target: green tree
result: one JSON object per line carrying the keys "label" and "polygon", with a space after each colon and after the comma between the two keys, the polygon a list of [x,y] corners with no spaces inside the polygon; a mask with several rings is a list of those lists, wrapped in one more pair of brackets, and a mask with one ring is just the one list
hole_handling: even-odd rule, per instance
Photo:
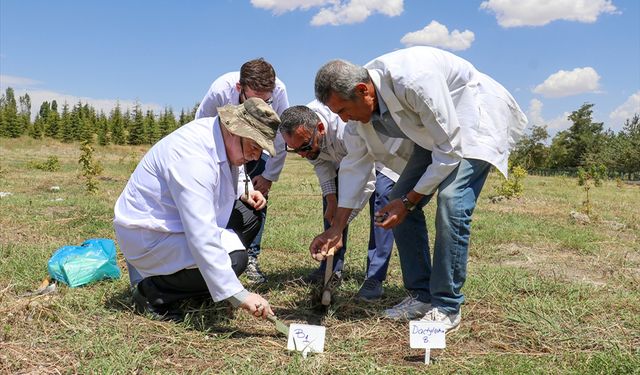
{"label": "green tree", "polygon": [[167,135],[177,128],[176,118],[171,108],[169,107],[165,107],[164,113],[161,115],[159,123],[160,136],[161,138]]}
{"label": "green tree", "polygon": [[5,92],[3,103],[3,136],[15,138],[21,136],[21,128],[20,121],[18,117],[18,113],[17,104],[14,91],[11,87],[8,87]]}
{"label": "green tree", "polygon": [[546,126],[534,126],[530,130],[529,134],[525,135],[515,146],[510,156],[510,162],[514,165],[518,165],[528,170],[544,167],[549,154],[549,149],[544,143],[549,137]]}
{"label": "green tree", "polygon": [[123,145],[126,143],[125,133],[124,126],[124,122],[119,102],[116,106],[111,112],[109,122],[109,127],[111,135],[111,139],[114,144]]}
{"label": "green tree", "polygon": [[159,133],[158,124],[156,120],[152,109],[147,110],[144,120],[146,132],[146,143],[151,144],[155,144],[160,137]]}
{"label": "green tree", "polygon": [[636,173],[640,174],[640,115],[636,113],[632,119],[627,119],[622,130],[619,135],[620,141],[619,163],[618,164],[620,172],[627,174],[630,179],[632,173]]}
{"label": "green tree", "polygon": [[43,137],[46,124],[46,119],[48,118],[50,110],[50,106],[48,102],[44,101],[41,105],[38,114],[37,114],[30,132],[29,135],[35,139],[39,139]]}
{"label": "green tree", "polygon": [[99,115],[96,123],[98,143],[103,146],[107,145],[111,143],[109,128],[109,122],[104,112],[102,110]]}
{"label": "green tree", "polygon": [[58,138],[59,134],[60,115],[58,112],[58,108],[56,100],[52,100],[50,108],[47,117],[45,121],[45,136],[53,138]]}
{"label": "green tree", "polygon": [[5,109],[5,96],[3,93],[0,97],[0,137],[7,137],[8,135],[7,130],[7,126],[4,115]]}
{"label": "green tree", "polygon": [[65,102],[63,105],[60,122],[59,121],[59,126],[58,139],[60,139],[64,142],[72,142],[74,138],[73,133],[72,121],[68,103]]}
{"label": "green tree", "polygon": [[592,121],[592,110],[593,104],[585,103],[578,110],[571,113],[568,118],[573,124],[568,130],[566,136],[567,160],[566,158],[567,167],[575,167],[587,165],[589,160],[596,160],[601,149],[603,134],[603,123],[596,123]]}
{"label": "green tree", "polygon": [[145,123],[143,114],[139,103],[136,103],[133,113],[133,119],[129,130],[128,139],[128,144],[135,145],[139,145],[145,143]]}
{"label": "green tree", "polygon": [[24,95],[19,97],[20,110],[18,116],[19,125],[19,129],[20,135],[25,134],[23,133],[28,132],[31,125],[31,98],[26,92]]}

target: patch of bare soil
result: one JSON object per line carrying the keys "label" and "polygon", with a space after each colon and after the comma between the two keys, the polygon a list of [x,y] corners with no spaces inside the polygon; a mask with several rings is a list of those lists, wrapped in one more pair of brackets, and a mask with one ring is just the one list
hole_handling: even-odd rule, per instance
{"label": "patch of bare soil", "polygon": [[502,245],[498,250],[500,254],[500,264],[522,268],[554,278],[600,286],[611,285],[615,283],[619,276],[640,278],[640,257],[635,250],[631,249],[622,253],[617,251],[602,252],[596,255],[587,255],[577,254],[573,251],[557,247],[534,247],[512,243]]}

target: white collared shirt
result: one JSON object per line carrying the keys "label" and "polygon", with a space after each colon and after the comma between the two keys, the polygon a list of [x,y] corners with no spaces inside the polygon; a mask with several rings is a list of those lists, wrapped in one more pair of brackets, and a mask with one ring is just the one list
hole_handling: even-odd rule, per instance
{"label": "white collared shirt", "polygon": [[[526,117],[508,91],[488,76],[478,71],[467,61],[448,52],[434,48],[421,46],[398,50],[375,59],[365,65],[379,96],[383,99],[394,121],[408,138],[425,149],[432,151],[432,162],[414,188],[416,192],[427,195],[434,193],[440,184],[457,166],[462,158],[480,159],[491,163],[506,176],[509,150],[521,136],[527,123]],[[349,122],[347,132],[358,133],[364,142],[357,139],[352,143],[346,143],[350,153],[343,161],[340,171],[340,180],[344,176],[347,183],[340,185],[340,207],[353,207],[358,203],[360,191],[371,179],[368,169],[372,154],[389,164],[393,160],[385,161],[384,150],[376,144],[383,138],[380,133],[376,133],[371,123]]]}
{"label": "white collared shirt", "polygon": [[[240,94],[236,88],[236,84],[240,81],[240,72],[231,72],[223,75],[216,79],[211,85],[201,102],[196,113],[196,119],[206,117],[213,117],[218,115],[218,108],[228,104],[238,105],[240,101]],[[284,165],[286,157],[285,144],[281,134],[277,132],[274,143],[276,154],[269,158],[266,164],[262,176],[271,181],[277,181]],[[285,85],[281,80],[276,77],[276,84],[272,94],[272,102],[271,106],[278,115],[281,115],[283,111],[289,107],[289,104]]]}

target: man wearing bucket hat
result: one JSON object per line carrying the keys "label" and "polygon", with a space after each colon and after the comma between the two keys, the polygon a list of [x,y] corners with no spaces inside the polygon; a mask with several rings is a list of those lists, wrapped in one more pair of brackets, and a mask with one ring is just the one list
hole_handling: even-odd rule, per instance
{"label": "man wearing bucket hat", "polygon": [[[245,62],[239,71],[227,73],[214,80],[201,102],[196,113],[196,118],[213,117],[218,115],[218,108],[228,104],[240,104],[248,98],[257,97],[262,99],[271,106],[279,116],[289,105],[285,84],[277,78],[273,66],[262,58],[258,58]],[[263,153],[260,159],[247,163],[245,170],[249,175],[256,190],[260,191],[266,198],[273,182],[277,181],[285,162],[284,141],[279,133],[275,139],[276,153],[269,156]],[[259,268],[258,257],[261,251],[261,245],[262,233],[266,222],[267,206],[258,213],[262,216],[262,226],[249,248],[249,261],[245,275],[252,282],[258,284],[266,281],[266,277]]]}
{"label": "man wearing bucket hat", "polygon": [[237,106],[228,105],[219,109],[219,116],[195,120],[181,127],[161,140],[150,149],[136,168],[115,205],[114,227],[120,248],[126,260],[140,273],[142,280],[133,286],[134,305],[137,312],[151,314],[155,319],[180,320],[184,317],[176,304],[187,298],[210,296],[215,301],[227,300],[235,307],[241,307],[257,317],[265,317],[273,313],[267,301],[260,295],[248,292],[237,278],[245,270],[248,260],[247,249],[259,230],[261,218],[257,213],[266,203],[264,196],[239,177],[239,167],[249,161],[259,159],[264,149],[271,154],[276,153],[273,142],[280,120],[271,107],[260,98],[252,98]]}

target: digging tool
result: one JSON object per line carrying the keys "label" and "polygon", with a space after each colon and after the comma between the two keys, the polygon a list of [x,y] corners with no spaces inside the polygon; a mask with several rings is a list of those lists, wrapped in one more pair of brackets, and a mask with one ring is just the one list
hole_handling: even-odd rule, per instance
{"label": "digging tool", "polygon": [[324,288],[321,301],[322,305],[327,306],[331,303],[331,291],[326,288],[333,273],[333,260],[335,251],[335,247],[329,249],[327,254],[325,271],[324,280]]}
{"label": "digging tool", "polygon": [[275,324],[276,330],[281,333],[288,337],[289,335],[289,328],[286,324],[281,321],[274,315],[268,315],[267,318],[270,321]]}

